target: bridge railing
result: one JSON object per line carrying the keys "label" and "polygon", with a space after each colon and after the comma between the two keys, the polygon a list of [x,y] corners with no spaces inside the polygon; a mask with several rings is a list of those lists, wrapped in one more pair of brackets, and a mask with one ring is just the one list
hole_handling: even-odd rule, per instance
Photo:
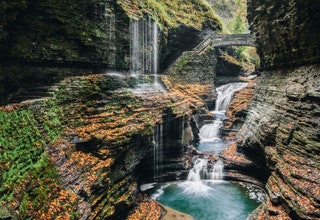
{"label": "bridge railing", "polygon": [[210,36],[206,38],[196,46],[193,50],[194,51],[198,53],[200,53],[212,43],[212,37]]}
{"label": "bridge railing", "polygon": [[253,37],[250,33],[245,33],[247,34],[235,34],[225,35],[215,34],[211,35],[212,41],[212,45],[213,47],[226,46],[242,46],[240,45],[247,46],[255,46],[255,43]]}

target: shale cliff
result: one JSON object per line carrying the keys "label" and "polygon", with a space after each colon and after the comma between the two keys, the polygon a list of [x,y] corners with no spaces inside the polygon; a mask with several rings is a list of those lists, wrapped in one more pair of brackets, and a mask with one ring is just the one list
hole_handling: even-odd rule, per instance
{"label": "shale cliff", "polygon": [[248,17],[251,30],[255,34],[258,47],[258,52],[261,58],[262,74],[258,80],[253,100],[249,107],[248,115],[244,124],[237,135],[237,140],[238,151],[244,153],[262,167],[267,167],[263,171],[267,179],[266,186],[268,198],[259,211],[258,209],[252,219],[320,219],[320,188],[319,184],[320,176],[320,159],[319,155],[320,149],[320,126],[319,122],[320,116],[320,68],[319,39],[320,35],[319,26],[319,15],[320,3],[313,1],[248,1]]}
{"label": "shale cliff", "polygon": [[[0,108],[0,118],[1,132],[0,136],[1,150],[0,160],[1,182],[0,193],[1,207],[0,218],[10,219],[14,218],[55,219],[59,218],[74,219],[125,219],[128,213],[138,201],[138,192],[137,185],[140,177],[149,178],[163,178],[160,176],[154,176],[154,171],[149,163],[155,145],[165,141],[167,148],[163,147],[163,155],[168,163],[177,159],[182,153],[182,145],[190,141],[191,136],[188,124],[191,115],[206,105],[198,96],[206,93],[205,88],[195,91],[182,87],[171,86],[169,92],[144,95],[143,97],[132,94],[128,89],[132,87],[136,79],[112,76],[104,74],[79,77],[72,77],[64,79],[53,87],[54,97],[28,101],[17,104],[8,105]],[[163,135],[157,136],[159,125],[163,125]],[[161,168],[162,172],[166,170],[165,166]]]}
{"label": "shale cliff", "polygon": [[[164,78],[167,89],[146,95],[136,95],[129,90],[139,83],[154,82],[153,77],[131,77],[127,72],[130,66],[131,21],[135,19],[140,19],[146,22],[148,17],[156,21],[159,28],[159,38],[163,46],[160,50],[161,65],[168,65],[169,61],[164,61],[164,56],[174,59],[184,51],[201,41],[203,29],[217,30],[221,29],[212,9],[201,1],[165,1],[160,4],[156,1],[114,0],[70,1],[16,1],[1,1],[0,6],[0,88],[1,104],[14,103],[0,106],[0,219],[124,219],[138,201],[138,181],[140,177],[157,179],[165,177],[154,174],[154,169],[147,167],[152,159],[154,144],[164,143],[162,139],[166,137],[168,147],[163,150],[166,161],[176,166],[176,157],[180,155],[184,145],[188,143],[192,137],[189,121],[191,116],[207,106],[199,97],[205,96],[213,90],[200,84],[190,85],[171,84],[169,78]],[[104,74],[107,69],[122,71],[122,74]],[[196,13],[190,18],[189,11],[194,9]],[[157,138],[159,132],[163,132],[163,136]],[[170,168],[160,166],[162,170]]]}
{"label": "shale cliff", "polygon": [[[169,1],[164,1],[160,3],[156,1],[145,1],[125,0],[61,1],[45,0],[40,2],[19,0],[15,1],[4,0],[0,4],[0,84],[1,104],[20,101],[14,98],[18,96],[21,98],[30,92],[30,88],[42,88],[31,93],[45,92],[47,87],[67,76],[82,75],[110,70],[128,71],[130,67],[130,43],[131,37],[130,22],[134,20],[146,21],[148,17],[155,21],[160,29],[159,33],[161,46],[159,50],[160,61],[159,66],[164,69],[185,50],[190,49],[202,40],[201,31],[205,29],[211,30],[221,30],[221,25],[213,9],[200,0],[190,2],[181,0],[177,1],[173,4]],[[190,17],[190,10],[196,12]]]}

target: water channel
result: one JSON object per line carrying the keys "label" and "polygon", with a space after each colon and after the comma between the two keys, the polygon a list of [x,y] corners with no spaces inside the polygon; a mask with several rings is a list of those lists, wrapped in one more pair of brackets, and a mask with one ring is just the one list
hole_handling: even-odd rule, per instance
{"label": "water channel", "polygon": [[[197,220],[245,220],[248,216],[264,199],[264,192],[259,188],[250,184],[230,182],[223,180],[223,162],[219,160],[213,163],[205,157],[194,157],[193,167],[189,172],[187,180],[182,181],[159,183],[153,183],[142,185],[140,189],[147,193],[155,200],[169,207],[191,215]],[[199,133],[200,141],[197,146],[198,150],[202,151],[206,155],[213,155],[217,156],[221,151],[227,147],[228,143],[220,137],[219,130],[222,125],[222,121],[225,116],[225,112],[232,98],[234,92],[246,87],[246,83],[232,83],[217,88],[218,95],[215,109],[212,113],[216,116],[215,120],[202,126]]]}

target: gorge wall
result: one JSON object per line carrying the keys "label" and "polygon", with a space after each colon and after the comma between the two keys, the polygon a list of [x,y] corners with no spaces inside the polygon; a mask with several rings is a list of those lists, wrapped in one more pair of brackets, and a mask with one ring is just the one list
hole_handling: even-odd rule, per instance
{"label": "gorge wall", "polygon": [[[168,91],[143,97],[134,95],[128,90],[139,82],[154,82],[152,77],[140,79],[128,76],[127,72],[119,76],[103,74],[107,68],[128,71],[130,61],[130,19],[143,19],[149,16],[157,22],[161,31],[161,40],[164,44],[159,56],[174,58],[184,51],[185,44],[191,47],[202,40],[202,29],[217,30],[222,29],[213,11],[201,1],[193,1],[186,5],[184,1],[161,1],[169,14],[160,14],[158,1],[110,0],[78,1],[7,1],[0,2],[1,19],[0,30],[0,97],[0,151],[0,218],[9,219],[15,218],[54,219],[62,218],[77,219],[120,219],[125,217],[138,200],[137,182],[141,174],[137,170],[142,159],[152,154],[154,129],[162,124],[168,129],[164,134],[174,136],[175,142],[169,143],[177,150],[166,153],[175,156],[180,154],[182,141],[185,146],[192,137],[188,124],[191,116],[201,109],[205,109],[206,105],[200,97],[211,93],[211,87],[205,88],[200,85],[188,85],[170,84],[170,80],[164,80]],[[34,88],[44,89],[35,100],[23,97],[12,104],[4,105]],[[189,12],[193,9],[198,12],[190,16]]]}
{"label": "gorge wall", "polygon": [[66,76],[81,75],[91,72],[99,72],[106,69],[129,69],[130,49],[129,38],[129,18],[114,0],[74,1],[56,1],[46,0],[41,2],[29,1],[5,1],[0,5],[1,15],[1,27],[0,46],[1,50],[0,83],[1,104],[14,101],[11,97],[23,93],[31,88],[47,86],[62,79]]}
{"label": "gorge wall", "polygon": [[245,122],[238,134],[237,141],[238,151],[244,152],[262,166],[267,166],[268,170],[266,187],[268,196],[267,202],[260,208],[251,219],[320,219],[320,189],[319,185],[320,173],[319,167],[320,137],[319,121],[320,117],[320,66],[319,41],[320,37],[319,22],[320,3],[313,1],[249,1],[248,3],[248,17],[251,30],[255,34],[258,47],[258,52],[261,58],[262,74],[258,79],[255,93]]}
{"label": "gorge wall", "polygon": [[[160,62],[159,66],[163,69],[185,50],[190,49],[202,39],[201,31],[205,29],[212,30],[221,30],[221,25],[214,11],[201,1],[191,2],[186,4],[182,1],[178,1],[173,4],[166,1],[159,4],[154,1],[116,0],[70,1],[59,2],[51,0],[47,0],[39,2],[31,1],[4,1],[0,5],[1,16],[0,31],[0,83],[1,104],[15,102],[14,97],[27,92],[30,88],[39,87],[43,88],[68,76],[103,72],[109,69],[113,70],[128,71],[130,67],[130,20],[145,20],[149,17],[156,22],[160,29],[160,45],[159,52]],[[192,16],[187,15],[191,8],[198,12]]]}
{"label": "gorge wall", "polygon": [[[125,219],[130,211],[138,201],[138,182],[144,171],[150,172],[146,178],[162,178],[161,172],[154,176],[153,164],[148,162],[154,153],[155,144],[163,143],[163,164],[167,165],[176,166],[177,157],[181,155],[183,150],[182,146],[189,142],[191,138],[189,122],[191,115],[204,108],[205,104],[199,96],[202,92],[191,92],[191,89],[183,89],[172,86],[169,92],[146,95],[142,97],[135,95],[128,91],[135,79],[103,74],[92,75],[66,78],[53,87],[54,97],[26,101],[21,103],[4,106],[0,108],[0,124],[1,128],[0,141],[1,146],[0,164],[1,180],[0,193],[0,219],[7,219],[21,218],[50,219],[64,218],[75,219]],[[176,172],[176,168],[160,167],[161,171],[172,170]],[[177,174],[172,174],[170,178],[175,178]],[[141,165],[143,158],[146,162]],[[158,128],[163,125],[163,129]]]}

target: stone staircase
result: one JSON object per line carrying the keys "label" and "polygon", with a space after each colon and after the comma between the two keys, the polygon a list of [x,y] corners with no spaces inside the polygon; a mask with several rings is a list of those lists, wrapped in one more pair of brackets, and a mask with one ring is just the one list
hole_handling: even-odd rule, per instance
{"label": "stone staircase", "polygon": [[192,51],[193,51],[199,54],[199,55],[203,53],[211,44],[212,40],[211,36],[210,36],[206,38],[195,47]]}

